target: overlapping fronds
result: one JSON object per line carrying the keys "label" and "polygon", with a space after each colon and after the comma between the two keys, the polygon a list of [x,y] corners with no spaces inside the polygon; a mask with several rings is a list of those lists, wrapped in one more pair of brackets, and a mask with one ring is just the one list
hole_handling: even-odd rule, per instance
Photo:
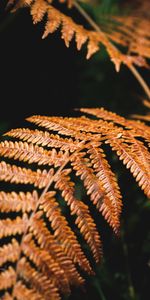
{"label": "overlapping fronds", "polygon": [[111,22],[106,22],[106,27],[108,31],[108,35],[112,41],[116,42],[118,44],[123,46],[127,48],[128,54],[134,55],[135,54],[139,56],[139,58],[137,58],[137,65],[139,59],[139,66],[144,63],[143,62],[143,57],[148,58],[150,58],[150,35],[149,31],[150,25],[150,13],[149,15],[150,7],[150,2],[148,1],[139,1],[139,3],[135,8],[134,6],[128,14],[129,15],[124,14],[121,16],[115,16],[111,18]]}
{"label": "overlapping fronds", "polygon": [[[110,24],[110,30],[102,31],[97,25],[97,29],[93,27],[94,30],[87,30],[82,26],[73,21],[73,19],[63,13],[53,5],[53,0],[11,0],[7,3],[14,6],[13,10],[16,10],[22,7],[29,7],[32,18],[34,24],[41,22],[45,15],[47,19],[43,36],[44,39],[48,34],[53,33],[60,27],[61,32],[61,36],[65,43],[68,48],[71,41],[74,37],[79,51],[86,42],[87,48],[87,60],[96,52],[100,49],[100,44],[104,45],[112,61],[115,65],[117,72],[120,68],[120,65],[122,62],[129,66],[133,64],[140,66],[146,66],[145,57],[150,57],[149,52],[149,39],[147,35],[142,34],[142,27],[145,32],[149,25],[149,21],[141,20],[140,25],[138,25],[140,29],[133,32],[134,22],[134,18],[131,17],[132,21],[129,30],[127,27],[129,22],[128,21],[129,17],[125,17],[125,21],[118,18],[117,21],[124,25],[118,25],[118,28],[122,28],[122,33],[112,29]],[[131,42],[132,39],[132,47],[130,47],[131,53],[125,55],[118,50],[111,42],[112,41],[118,42],[123,45],[128,46],[129,41]],[[67,2],[69,8],[75,5],[78,9],[78,4],[74,1],[59,1],[62,2]],[[140,45],[138,44],[140,39]],[[138,20],[135,22],[139,22]]]}
{"label": "overlapping fronds", "polygon": [[[39,126],[39,129],[20,128],[11,130],[5,136],[9,137],[0,143],[0,155],[2,159],[0,163],[0,180],[10,183],[11,191],[0,191],[0,212],[1,216],[0,225],[0,235],[2,242],[0,249],[0,266],[2,271],[0,275],[0,289],[3,293],[2,299],[10,300],[21,299],[60,299],[61,294],[70,294],[72,286],[78,286],[83,285],[85,272],[93,275],[93,261],[89,260],[89,250],[97,263],[101,260],[102,248],[99,231],[91,214],[89,203],[99,212],[99,218],[103,217],[117,234],[120,224],[120,216],[122,208],[122,198],[116,175],[111,167],[104,149],[109,146],[131,173],[146,196],[150,197],[150,155],[147,148],[150,138],[150,131],[148,126],[141,122],[127,119],[102,109],[81,109],[82,112],[94,115],[98,119],[93,119],[82,116],[77,118],[37,116],[31,117],[27,120]],[[79,181],[84,187],[87,197],[82,199],[78,195]],[[87,246],[83,249],[80,243],[79,236],[83,238]],[[61,208],[66,205],[67,213]]]}

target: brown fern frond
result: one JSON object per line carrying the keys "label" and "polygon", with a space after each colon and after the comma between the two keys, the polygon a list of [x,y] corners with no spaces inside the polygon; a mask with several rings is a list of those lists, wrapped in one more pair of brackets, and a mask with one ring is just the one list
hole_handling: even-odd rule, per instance
{"label": "brown fern frond", "polygon": [[[124,128],[129,129],[131,129],[127,132],[131,132],[129,131],[132,130],[132,136],[139,137],[137,136],[144,138],[142,139],[149,140],[150,138],[150,133],[149,126],[148,126],[144,123],[140,122],[139,120],[137,121],[132,120],[119,116],[115,113],[111,112],[108,111],[103,108],[82,108],[81,111],[88,114],[96,116],[98,118],[108,121],[112,121],[114,125],[115,123],[122,126],[122,129],[120,126],[120,131],[118,131],[119,136],[122,137]],[[116,127],[113,126],[109,132],[113,131],[112,130],[117,133]],[[108,132],[108,125],[102,128],[103,133],[107,128],[107,134]],[[125,131],[124,134],[126,134]]]}
{"label": "brown fern frond", "polygon": [[[16,183],[16,184],[20,183],[25,184],[34,184],[34,186],[41,188],[43,188],[47,183],[49,179],[49,175],[47,171],[45,170],[41,171],[39,168],[37,171],[33,171],[30,169],[28,169],[15,166],[17,165],[12,165],[8,164],[3,161],[1,162],[0,163],[0,180],[3,180],[7,182],[9,181],[12,183]],[[53,175],[53,169],[51,169],[51,175]]]}
{"label": "brown fern frond", "polygon": [[15,283],[16,279],[16,273],[14,269],[10,266],[9,267],[9,268],[2,272],[1,271],[0,278],[0,290],[7,289],[11,287]]}
{"label": "brown fern frond", "polygon": [[73,152],[74,151],[78,148],[78,143],[77,141],[73,141],[73,139],[69,138],[70,139],[64,138],[66,139],[62,138],[58,135],[51,134],[46,131],[47,132],[36,130],[31,130],[27,128],[19,129],[12,129],[9,133],[8,131],[7,136],[18,138],[24,141],[30,142],[34,144],[44,146],[56,148],[60,148],[60,150],[68,150]]}
{"label": "brown fern frond", "polygon": [[150,122],[150,114],[144,115],[139,115],[133,114],[132,117],[139,120],[139,119],[147,122]]}
{"label": "brown fern frond", "polygon": [[[14,10],[27,6],[30,7],[30,11],[33,19],[33,23],[35,24],[39,22],[43,19],[44,15],[47,14],[47,22],[45,27],[45,31],[42,38],[44,38],[50,33],[55,32],[61,25],[61,36],[65,43],[68,48],[70,43],[74,36],[77,46],[78,51],[82,48],[83,44],[87,43],[87,59],[89,59],[94,53],[98,51],[100,47],[99,45],[102,44],[105,46],[108,53],[112,61],[115,65],[117,71],[119,71],[120,65],[122,62],[126,64],[138,63],[137,57],[132,57],[123,55],[119,50],[112,45],[107,36],[108,35],[101,30],[98,30],[98,32],[90,30],[87,30],[81,25],[76,24],[72,19],[61,12],[53,6],[52,1],[40,0],[30,1],[32,0],[19,0],[16,4]],[[145,65],[145,62],[143,62],[143,65]]]}
{"label": "brown fern frond", "polygon": [[[119,187],[116,178],[115,174],[112,172],[109,164],[105,157],[104,151],[100,148],[100,144],[98,143],[96,144],[92,143],[87,147],[89,148],[88,153],[90,154],[90,158],[93,165],[94,170],[96,174],[96,176],[100,181],[104,190],[106,198],[103,203],[100,209],[100,210],[105,217],[113,228],[117,231],[119,224],[120,215],[122,208],[121,195]],[[110,199],[110,204],[108,200],[108,199]]]}
{"label": "brown fern frond", "polygon": [[[129,170],[145,194],[150,198],[150,156],[147,147],[150,142],[150,133],[149,126],[141,122],[124,118],[103,109],[82,109],[82,112],[92,114],[99,119],[91,119],[84,116],[76,118],[48,117],[37,116],[31,117],[27,120],[47,129],[43,130],[18,129],[12,130],[8,133],[9,139],[0,143],[0,155],[10,161],[10,163],[1,160],[0,165],[0,180],[17,185],[17,191],[9,192],[4,190],[0,192],[0,210],[1,214],[0,227],[0,236],[2,243],[0,250],[0,265],[2,270],[7,263],[8,269],[0,274],[0,287],[4,292],[2,299],[8,300],[25,299],[47,300],[51,297],[57,300],[63,294],[70,294],[72,286],[78,286],[84,284],[84,273],[94,274],[91,264],[87,257],[86,248],[82,249],[78,237],[83,237],[96,262],[98,262],[102,252],[99,232],[87,204],[76,196],[77,186],[75,178],[79,176],[81,180],[80,184],[84,187],[87,195],[100,213],[117,234],[120,224],[120,216],[122,208],[121,194],[115,173],[111,169],[104,150],[109,144],[109,149],[115,151],[118,157]],[[64,200],[68,207],[67,216],[61,209],[61,205]],[[70,226],[72,218],[68,219],[70,213],[74,217],[76,226]],[[13,160],[17,160],[17,164],[11,164]],[[40,165],[37,170],[35,163]],[[17,138],[24,141],[16,141]]]}
{"label": "brown fern frond", "polygon": [[150,58],[150,36],[149,32],[150,22],[150,16],[148,13],[149,9],[150,11],[150,6],[149,2],[145,3],[145,1],[141,1],[137,8],[133,8],[129,14],[129,15],[118,16],[112,17],[111,21],[114,21],[110,23],[112,24],[106,25],[108,29],[108,35],[111,40],[127,48],[129,54],[136,54],[140,57],[137,57],[139,61],[139,66],[144,63],[143,62],[142,58],[144,57],[146,58]]}
{"label": "brown fern frond", "polygon": [[54,284],[54,282],[49,278],[45,275],[43,277],[43,274],[36,271],[35,270],[33,267],[32,268],[29,262],[28,263],[25,257],[24,257],[19,261],[18,268],[21,279],[22,277],[29,285],[32,281],[32,286],[35,290],[39,292],[44,299],[60,299],[60,297],[58,291],[58,290]]}
{"label": "brown fern frond", "polygon": [[120,140],[120,139],[111,138],[106,141],[106,143],[109,143],[110,147],[111,145],[113,151],[116,151],[116,153],[119,157],[120,160],[123,160],[123,164],[127,166],[125,167],[128,169],[130,169],[130,171],[133,175],[141,188],[147,196],[148,197],[150,197],[150,172],[145,172],[145,168],[141,161],[140,162],[140,157],[139,157],[132,151],[132,147],[129,146],[121,141]]}
{"label": "brown fern frond", "polygon": [[33,163],[38,163],[38,165],[53,165],[56,167],[61,166],[63,161],[67,158],[68,154],[65,151],[65,156],[61,150],[58,154],[54,148],[52,151],[48,151],[43,148],[36,145],[25,143],[27,142],[19,142],[5,141],[0,143],[0,155],[9,158],[13,158],[16,160],[27,162],[30,164]]}
{"label": "brown fern frond", "polygon": [[1,229],[0,234],[0,238],[9,236],[18,234],[22,234],[25,230],[26,226],[28,220],[26,214],[24,214],[22,218],[18,216],[17,217],[16,219],[12,220],[8,218],[3,220],[2,218],[0,221],[0,227]]}
{"label": "brown fern frond", "polygon": [[[96,139],[102,140],[101,139],[101,135],[104,131],[109,130],[111,131],[117,129],[112,123],[105,123],[104,121],[98,120],[100,121],[91,120],[87,118],[83,117],[75,119],[76,118],[64,118],[54,117],[38,116],[34,116],[27,119],[30,122],[36,124],[45,128],[51,131],[55,131],[62,135],[72,136],[73,137],[77,139],[75,140],[80,140],[85,141],[92,140],[93,136],[91,133],[97,133],[97,135]],[[95,139],[95,134],[94,137]]]}
{"label": "brown fern frond", "polygon": [[1,191],[0,194],[0,211],[3,212],[7,212],[14,211],[19,212],[17,211],[28,212],[32,211],[35,209],[38,196],[36,191],[34,191],[31,193],[29,192],[25,193],[21,192],[17,194],[16,192],[7,193],[3,191]]}
{"label": "brown fern frond", "polygon": [[43,250],[43,248],[48,251],[57,262],[60,266],[67,278],[69,283],[70,281],[72,285],[77,285],[79,277],[79,276],[75,267],[70,258],[65,253],[61,243],[58,243],[55,239],[54,235],[51,234],[47,228],[45,223],[44,222],[37,213],[32,219],[32,223],[30,229],[31,232],[33,232],[34,236],[41,247]]}
{"label": "brown fern frond", "polygon": [[29,288],[24,284],[20,281],[19,280],[15,286],[13,294],[13,300],[15,296],[15,299],[20,300],[25,300],[29,299],[34,300],[43,300],[43,296],[39,293],[33,288]]}
{"label": "brown fern frond", "polygon": [[32,234],[28,234],[23,240],[22,246],[22,250],[25,255],[30,259],[43,274],[43,276],[47,276],[51,278],[55,285],[64,293],[69,294],[70,290],[69,288],[67,279],[62,269],[60,269],[59,264],[53,258],[50,253],[44,249],[41,249],[37,246],[32,238]]}
{"label": "brown fern frond", "polygon": [[[109,187],[102,181],[106,180],[106,174],[104,179],[104,174],[103,174],[98,178],[97,174],[95,174],[93,168],[92,170],[92,165],[89,160],[90,159],[83,158],[83,153],[81,157],[77,156],[72,159],[72,164],[73,168],[76,172],[76,175],[81,177],[81,181],[82,179],[84,183],[84,185],[87,191],[87,195],[90,195],[90,198],[93,203],[112,227],[113,228],[115,232],[117,232],[119,228],[119,214],[117,213],[120,209],[120,202],[116,210],[116,202],[114,206],[114,199],[112,199],[112,195],[108,194],[108,189]],[[117,190],[116,193],[117,195]]]}
{"label": "brown fern frond", "polygon": [[75,187],[74,189],[75,184],[71,181],[69,176],[68,175],[71,171],[71,169],[67,170],[68,169],[64,169],[55,179],[56,183],[55,188],[60,190],[61,192],[62,190],[62,196],[70,207],[71,213],[73,215],[75,214],[77,217],[75,223],[76,223],[92,251],[94,257],[97,263],[100,260],[101,248],[100,238],[98,233],[94,222],[90,215],[88,208],[86,205],[75,197]]}
{"label": "brown fern frond", "polygon": [[0,248],[0,265],[1,267],[4,263],[9,261],[10,262],[14,262],[18,260],[19,258],[20,250],[20,246],[18,242],[14,239],[12,239],[12,242],[8,244],[7,244]]}
{"label": "brown fern frond", "polygon": [[143,100],[143,105],[148,108],[150,109],[150,104],[148,100],[146,99]]}
{"label": "brown fern frond", "polygon": [[[72,130],[68,125],[68,127],[61,124],[59,123],[64,120],[62,119],[64,118],[59,118],[55,117],[51,119],[51,118],[44,116],[33,116],[28,118],[27,117],[27,122],[28,121],[37,125],[43,127],[52,131],[56,131],[60,134],[71,136],[75,134],[74,130]],[[77,131],[77,135],[79,133],[78,129]],[[58,123],[57,121],[58,119]]]}
{"label": "brown fern frond", "polygon": [[54,234],[59,243],[61,244],[63,248],[65,253],[72,259],[74,263],[78,263],[80,267],[84,270],[89,273],[91,273],[91,268],[88,261],[85,256],[79,244],[75,235],[70,228],[67,223],[66,219],[61,214],[61,212],[56,201],[54,197],[54,192],[50,192],[45,195],[45,196],[42,201],[40,207],[41,208],[46,212],[46,215],[50,222],[51,222],[51,226],[54,231]]}
{"label": "brown fern frond", "polygon": [[[49,34],[54,32],[60,28],[61,36],[68,48],[71,41],[75,38],[77,49],[81,50],[82,46],[86,43],[87,51],[87,59],[89,59],[93,54],[99,50],[101,43],[105,47],[107,52],[117,71],[119,71],[121,63],[124,63],[130,70],[136,78],[147,95],[150,99],[150,91],[148,86],[134,66],[135,65],[142,67],[148,67],[148,65],[145,58],[150,58],[149,47],[150,46],[149,39],[149,34],[145,34],[149,27],[150,22],[148,18],[144,20],[144,13],[146,8],[143,7],[141,15],[139,16],[134,15],[134,13],[130,16],[126,16],[118,19],[113,18],[107,28],[101,29],[81,6],[77,1],[71,1],[73,0],[65,1],[59,0],[59,2],[67,2],[69,9],[73,6],[79,11],[89,24],[93,30],[87,30],[81,25],[74,22],[72,18],[67,16],[54,6],[52,0],[8,0],[8,4],[13,6],[12,12],[23,7],[28,7],[32,16],[33,22],[35,24],[42,21],[45,15],[47,16],[47,20],[43,37],[44,38]],[[123,54],[115,45],[116,42],[127,48],[126,54]],[[117,29],[116,23],[119,24]],[[138,23],[138,29],[136,29]]]}

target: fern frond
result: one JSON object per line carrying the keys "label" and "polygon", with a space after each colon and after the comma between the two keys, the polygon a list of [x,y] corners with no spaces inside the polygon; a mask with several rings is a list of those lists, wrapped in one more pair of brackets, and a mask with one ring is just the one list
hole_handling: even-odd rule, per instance
{"label": "fern frond", "polygon": [[89,59],[94,53],[98,51],[100,47],[99,44],[103,44],[105,46],[108,53],[112,61],[115,65],[117,71],[119,71],[120,65],[122,62],[126,64],[130,64],[138,62],[136,57],[131,57],[123,55],[118,49],[113,46],[109,40],[109,36],[101,30],[97,31],[87,30],[81,25],[76,24],[72,19],[61,12],[52,5],[52,1],[38,0],[33,1],[19,0],[15,6],[14,10],[27,6],[30,7],[30,12],[32,16],[34,24],[40,22],[43,18],[46,13],[47,15],[47,22],[45,27],[45,31],[42,38],[44,38],[50,33],[55,32],[61,25],[61,36],[65,43],[68,48],[70,43],[75,35],[75,40],[77,45],[77,49],[80,50],[87,41],[87,59]]}
{"label": "fern frond", "polygon": [[[0,163],[0,180],[3,180],[7,182],[9,181],[13,183],[32,184],[37,187],[42,188],[46,185],[49,179],[49,175],[47,171],[45,170],[41,171],[39,168],[37,171],[33,171],[30,169],[28,169],[15,166],[17,165],[12,165],[8,164],[3,161],[1,162]],[[51,169],[51,175],[53,175],[53,169]]]}
{"label": "fern frond", "polygon": [[12,287],[16,280],[16,273],[14,269],[10,266],[9,267],[9,268],[2,272],[1,271],[0,278],[0,290],[7,289],[11,287]]}
{"label": "fern frond", "polygon": [[[132,136],[138,137],[138,136],[143,138],[144,139],[149,140],[150,138],[150,133],[149,126],[143,123],[138,120],[138,121],[131,120],[117,115],[116,113],[110,112],[106,110],[103,108],[82,108],[81,111],[88,114],[96,116],[96,117],[107,121],[111,121],[115,124],[120,125],[123,127],[121,128],[120,126],[120,138],[122,135],[124,127],[125,128],[132,130]],[[107,134],[108,132],[108,125],[102,128],[103,133],[107,128]],[[116,127],[112,126],[114,127],[110,128],[110,134],[112,130],[115,132]],[[126,134],[125,131],[124,134]]]}
{"label": "fern frond", "polygon": [[150,122],[150,114],[144,115],[139,115],[133,114],[132,117],[136,119],[139,119],[145,121]]}
{"label": "fern frond", "polygon": [[0,238],[9,236],[18,234],[22,234],[25,230],[27,223],[28,220],[26,214],[24,214],[22,218],[18,216],[17,217],[16,219],[12,220],[11,220],[8,218],[3,220],[2,218],[0,221],[0,227],[1,229],[0,234]]}
{"label": "fern frond", "polygon": [[15,297],[15,299],[20,300],[25,300],[29,299],[34,300],[43,300],[43,296],[39,293],[35,290],[37,289],[31,288],[27,288],[27,286],[20,281],[19,280],[15,286],[13,294],[13,297]]}
{"label": "fern frond", "polygon": [[0,266],[2,266],[5,262],[9,261],[10,262],[14,262],[18,260],[19,259],[20,251],[20,246],[18,242],[14,239],[12,239],[12,242],[8,244],[3,246],[4,247],[0,247]]}
{"label": "fern frond", "polygon": [[55,149],[51,150],[53,151],[48,151],[43,148],[36,145],[21,142],[19,142],[5,141],[0,143],[0,155],[9,158],[14,158],[15,160],[19,159],[18,160],[26,162],[26,160],[29,164],[34,163],[38,163],[38,165],[53,165],[56,167],[61,166],[63,162],[66,158],[68,156],[66,151],[65,155],[61,152],[57,153]]}
{"label": "fern frond", "polygon": [[[81,112],[92,114],[98,118],[93,120],[84,116],[76,118],[48,117],[38,116],[29,117],[29,121],[49,130],[51,132],[38,130],[22,129],[11,130],[7,135],[14,139],[0,143],[0,155],[11,162],[0,161],[0,180],[12,183],[18,184],[18,192],[0,191],[0,211],[2,215],[0,222],[0,236],[4,241],[0,249],[0,264],[2,268],[7,264],[9,268],[0,275],[0,288],[5,291],[2,300],[27,299],[46,300],[53,295],[53,299],[60,299],[60,295],[70,293],[73,286],[78,286],[84,284],[84,273],[94,274],[85,249],[82,249],[78,237],[83,237],[96,262],[101,258],[101,243],[99,234],[87,204],[76,197],[77,186],[74,177],[79,176],[88,196],[99,212],[117,234],[120,224],[120,216],[122,208],[121,194],[115,173],[111,169],[104,150],[108,144],[131,173],[145,194],[150,198],[150,156],[147,147],[150,142],[150,131],[148,126],[141,122],[124,118],[103,109],[85,109]],[[61,209],[61,201],[66,202],[70,214],[74,216],[78,230],[77,234],[70,225],[71,219],[69,221]],[[33,162],[39,164],[39,169],[35,169]],[[17,159],[17,165],[11,163]],[[24,187],[20,192],[20,185]],[[6,242],[5,237],[11,239]],[[24,141],[15,141],[16,138]],[[46,169],[42,168],[46,163]],[[10,267],[13,263],[14,269]],[[28,190],[30,184],[30,193]],[[26,163],[25,167],[21,166]]]}
{"label": "fern frond", "polygon": [[[10,5],[14,6],[13,11],[23,7],[28,7],[32,16],[33,22],[35,24],[42,21],[45,15],[47,15],[47,20],[43,37],[44,38],[49,34],[55,32],[59,27],[61,32],[61,36],[68,48],[73,38],[75,38],[77,49],[80,50],[85,43],[87,47],[87,59],[89,59],[93,54],[99,50],[101,43],[105,47],[107,52],[117,71],[119,71],[121,63],[125,64],[130,70],[136,78],[147,95],[150,99],[150,91],[148,86],[134,66],[135,65],[142,67],[148,67],[148,65],[145,58],[150,58],[149,45],[150,47],[149,34],[144,34],[148,29],[150,24],[149,19],[145,20],[144,15],[145,8],[142,9],[141,17],[132,15],[116,19],[112,17],[113,21],[109,22],[108,28],[101,29],[81,6],[77,1],[63,1],[59,0],[59,2],[67,2],[69,9],[73,6],[79,11],[89,24],[93,30],[87,30],[81,25],[74,22],[72,18],[67,16],[58,9],[53,6],[53,0],[44,0],[8,0],[8,7]],[[115,45],[116,42],[127,48],[126,54],[123,54]],[[121,23],[116,30],[114,23]]]}
{"label": "fern frond", "polygon": [[111,138],[106,141],[106,143],[109,143],[110,147],[111,145],[113,151],[116,151],[116,153],[119,157],[120,160],[122,160],[127,169],[130,169],[130,171],[133,175],[138,183],[138,184],[147,196],[148,197],[150,197],[150,173],[148,168],[148,172],[146,172],[145,168],[141,161],[140,162],[140,157],[137,156],[132,150],[132,148],[118,139],[112,138],[111,140]]}
{"label": "fern frond", "polygon": [[85,256],[77,240],[75,235],[68,225],[66,219],[61,214],[61,212],[56,201],[54,197],[54,192],[50,192],[45,195],[45,196],[42,201],[40,206],[46,213],[47,218],[48,218],[51,223],[51,226],[54,231],[54,234],[59,243],[61,244],[64,250],[64,251],[67,255],[69,257],[73,260],[74,263],[78,263],[79,266],[84,270],[89,273],[91,273],[91,268],[88,261]]}
{"label": "fern frond", "polygon": [[106,131],[111,130],[111,131],[116,129],[116,127],[111,123],[105,123],[104,121],[98,120],[100,121],[91,120],[87,118],[83,117],[79,118],[64,118],[54,117],[38,116],[34,116],[27,119],[30,122],[36,124],[45,128],[51,131],[55,131],[62,135],[64,135],[71,136],[76,138],[76,140],[80,140],[85,141],[92,140],[93,136],[90,132],[98,134],[96,138],[100,140],[102,134],[104,130]]}
{"label": "fern frond", "polygon": [[149,38],[150,38],[149,30],[148,30],[150,26],[150,21],[148,15],[146,18],[145,12],[149,11],[150,7],[149,3],[147,1],[147,6],[145,6],[145,2],[142,2],[138,9],[133,9],[130,13],[129,15],[122,16],[116,17],[116,16],[111,18],[112,22],[111,24],[107,25],[108,29],[108,35],[111,40],[127,48],[131,54],[137,54],[139,57],[139,65],[144,63],[143,62],[142,57],[150,58],[150,42]]}
{"label": "fern frond", "polygon": [[36,191],[34,191],[31,193],[29,192],[25,193],[21,192],[17,194],[16,192],[7,193],[2,191],[0,193],[0,211],[3,212],[8,212],[12,211],[17,212],[21,210],[23,212],[29,212],[34,210],[36,206],[36,201],[37,203],[38,196]]}
{"label": "fern frond", "polygon": [[29,285],[32,281],[32,286],[35,290],[39,292],[44,299],[60,299],[59,293],[58,290],[54,284],[54,282],[49,278],[45,275],[43,277],[43,274],[36,271],[35,270],[33,267],[32,268],[29,262],[28,263],[25,257],[23,257],[19,262],[18,266],[18,270],[21,278],[23,278]]}
{"label": "fern frond", "polygon": [[101,248],[100,238],[98,233],[94,222],[90,215],[88,208],[86,205],[75,197],[75,187],[74,189],[75,184],[71,181],[69,176],[68,175],[71,171],[71,169],[67,170],[68,169],[64,169],[55,179],[56,183],[55,188],[60,190],[61,192],[62,190],[62,196],[69,206],[71,211],[72,216],[74,213],[77,217],[75,222],[79,228],[81,233],[84,237],[93,253],[93,255],[97,263],[100,260]]}
{"label": "fern frond", "polygon": [[100,144],[98,143],[94,145],[94,143],[92,143],[87,147],[89,148],[88,153],[90,154],[90,158],[93,165],[94,170],[96,174],[96,176],[100,181],[106,196],[106,201],[104,200],[100,210],[106,219],[114,229],[117,233],[118,230],[121,210],[122,210],[122,206],[121,195],[119,187],[116,178],[115,174],[112,172],[109,164],[105,157],[104,151],[100,148]]}
{"label": "fern frond", "polygon": [[57,262],[52,257],[50,253],[44,249],[40,249],[35,243],[32,238],[32,234],[28,234],[23,240],[22,246],[22,250],[25,255],[30,258],[30,259],[43,274],[43,276],[47,276],[51,278],[55,285],[63,292],[67,294],[70,292],[67,279],[64,272],[63,271],[59,266]]}
{"label": "fern frond", "polygon": [[68,150],[72,152],[76,150],[78,147],[78,143],[77,141],[73,141],[73,139],[69,138],[70,139],[65,138],[65,139],[60,137],[59,135],[50,134],[46,131],[47,132],[36,130],[31,130],[27,128],[19,129],[21,128],[17,129],[12,129],[9,133],[8,131],[7,136],[18,138],[24,141],[30,142],[37,145],[45,146],[49,147],[60,148],[60,150]]}
{"label": "fern frond", "polygon": [[[94,174],[94,170],[92,169],[90,161],[87,159],[82,157],[83,155],[83,153],[81,157],[77,156],[72,159],[73,160],[72,164],[73,168],[76,172],[76,175],[81,177],[81,181],[82,179],[84,183],[84,185],[87,191],[87,195],[90,195],[90,198],[94,205],[96,205],[96,208],[101,212],[104,217],[113,228],[116,233],[118,230],[119,225],[119,221],[118,214],[116,214],[116,202],[114,206],[114,204],[112,200],[112,195],[106,195],[108,194],[107,190],[107,186],[104,185],[103,181],[103,177],[102,175],[100,179]],[[120,203],[117,209],[120,210]]]}
{"label": "fern frond", "polygon": [[67,278],[70,283],[74,285],[77,285],[79,280],[79,276],[77,271],[71,259],[64,253],[64,249],[61,243],[58,243],[54,236],[50,233],[45,224],[38,214],[36,214],[32,220],[30,231],[33,232],[34,236],[39,244],[41,248],[47,250],[57,262],[60,266]]}

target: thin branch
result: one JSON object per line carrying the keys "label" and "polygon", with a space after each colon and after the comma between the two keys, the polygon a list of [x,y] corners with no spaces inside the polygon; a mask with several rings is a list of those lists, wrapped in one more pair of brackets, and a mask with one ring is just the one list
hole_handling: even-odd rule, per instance
{"label": "thin branch", "polygon": [[[123,252],[125,258],[126,268],[127,275],[128,285],[128,293],[131,300],[137,300],[135,289],[133,284],[130,270],[129,263],[129,259],[128,248],[127,244],[125,240],[125,236],[124,229],[123,229],[121,231],[121,238],[122,242]],[[125,223],[123,227],[124,228],[125,227]]]}
{"label": "thin branch", "polygon": [[[100,28],[96,23],[89,15],[80,5],[78,2],[74,1],[74,6],[87,21],[96,32],[100,32],[102,36],[103,35],[104,35],[106,39],[106,34],[104,34],[102,30]],[[137,80],[143,89],[147,96],[150,102],[150,89],[147,84],[144,80],[143,78],[137,70],[133,65],[130,65],[126,64],[126,65],[130,70]],[[109,42],[113,48],[119,52],[120,52],[110,41]]]}
{"label": "thin branch", "polygon": [[131,65],[127,67],[130,69],[130,70],[134,75],[138,81],[141,85],[143,89],[145,92],[145,93],[148,97],[148,98],[150,102],[150,89],[147,84],[144,80],[143,78],[137,70],[133,65]]}

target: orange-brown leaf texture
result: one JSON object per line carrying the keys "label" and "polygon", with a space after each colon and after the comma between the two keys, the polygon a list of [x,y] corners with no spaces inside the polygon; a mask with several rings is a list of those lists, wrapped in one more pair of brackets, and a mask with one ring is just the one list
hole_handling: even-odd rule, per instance
{"label": "orange-brown leaf texture", "polygon": [[[9,191],[4,189],[0,193],[0,236],[1,240],[0,255],[0,288],[3,300],[27,299],[36,300],[54,300],[61,299],[61,294],[70,295],[72,287],[82,286],[84,282],[84,277],[86,273],[90,275],[94,274],[94,268],[93,261],[100,262],[102,255],[102,243],[100,235],[100,228],[97,228],[94,218],[91,212],[91,206],[98,211],[100,218],[104,218],[112,228],[115,233],[119,233],[121,210],[122,212],[122,197],[116,174],[110,164],[106,148],[111,149],[131,173],[146,196],[150,198],[150,154],[147,147],[150,142],[150,128],[142,122],[126,119],[102,108],[97,109],[83,108],[82,113],[94,115],[94,119],[83,116],[77,118],[38,116],[33,116],[27,119],[30,123],[34,123],[40,129],[21,128],[13,129],[5,134],[4,140],[0,142],[0,180],[9,186]],[[88,198],[78,196],[79,184],[84,190]],[[80,242],[81,236],[87,246],[83,248]],[[67,216],[63,207],[67,208]],[[93,260],[89,258],[93,255]]]}

